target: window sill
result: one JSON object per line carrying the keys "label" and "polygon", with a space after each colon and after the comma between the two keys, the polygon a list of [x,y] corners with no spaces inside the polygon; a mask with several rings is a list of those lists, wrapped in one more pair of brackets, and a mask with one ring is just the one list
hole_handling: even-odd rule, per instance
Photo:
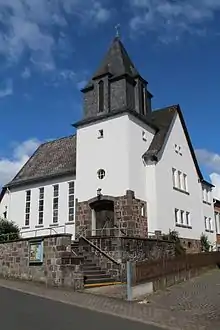
{"label": "window sill", "polygon": [[214,233],[214,230],[207,230],[206,228],[205,232],[212,233]]}
{"label": "window sill", "polygon": [[44,228],[44,225],[36,225],[35,228]]}
{"label": "window sill", "polygon": [[173,189],[179,192],[183,193],[187,195],[190,195],[189,192],[183,190],[175,187],[173,187]]}
{"label": "window sill", "polygon": [[68,221],[70,222],[66,222],[65,225],[70,225],[75,224],[75,221]]}
{"label": "window sill", "polygon": [[176,227],[179,227],[188,229],[192,229],[192,226],[185,225],[181,224],[176,224]]}
{"label": "window sill", "polygon": [[30,226],[25,226],[21,228],[22,230],[29,229],[30,229]]}
{"label": "window sill", "polygon": [[208,205],[210,206],[213,205],[209,202],[203,200],[203,203]]}
{"label": "window sill", "polygon": [[58,227],[60,225],[57,223],[53,223],[55,224],[50,224],[49,227]]}

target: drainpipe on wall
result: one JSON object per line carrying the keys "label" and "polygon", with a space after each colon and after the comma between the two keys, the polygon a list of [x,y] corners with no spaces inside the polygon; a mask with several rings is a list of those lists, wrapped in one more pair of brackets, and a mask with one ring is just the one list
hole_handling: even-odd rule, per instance
{"label": "drainpipe on wall", "polygon": [[9,193],[8,204],[8,214],[7,219],[10,220],[10,211],[11,197],[11,192],[9,188],[7,186],[7,190],[6,191],[8,195]]}
{"label": "drainpipe on wall", "polygon": [[218,227],[216,218],[215,213],[215,209],[216,199],[213,199],[214,214],[215,227],[216,231],[216,252],[218,250],[217,237],[218,231]]}

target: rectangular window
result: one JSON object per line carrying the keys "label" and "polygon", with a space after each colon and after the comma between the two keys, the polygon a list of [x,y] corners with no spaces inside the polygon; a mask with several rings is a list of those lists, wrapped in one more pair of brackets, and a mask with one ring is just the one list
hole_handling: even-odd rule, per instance
{"label": "rectangular window", "polygon": [[172,168],[172,173],[173,187],[177,187],[177,172],[175,168]]}
{"label": "rectangular window", "polygon": [[190,212],[186,211],[186,212],[183,210],[175,209],[175,221],[176,225],[182,227],[180,226],[184,227],[188,227],[192,228],[191,227]]}
{"label": "rectangular window", "polygon": [[205,230],[208,230],[208,219],[205,215],[204,219],[205,225]]}
{"label": "rectangular window", "polygon": [[215,212],[215,217],[216,229],[218,235],[220,232],[220,213],[219,212]]}
{"label": "rectangular window", "polygon": [[53,224],[59,223],[58,222],[58,215],[59,211],[58,213],[59,205],[59,185],[54,185],[53,188],[54,189],[53,192]]}
{"label": "rectangular window", "polygon": [[186,225],[189,226],[190,226],[190,213],[188,212],[186,212]]}
{"label": "rectangular window", "polygon": [[211,192],[208,188],[204,187],[202,188],[203,194],[203,201],[207,203],[211,203]]}
{"label": "rectangular window", "polygon": [[175,223],[178,224],[179,222],[179,210],[177,209],[175,209]]}
{"label": "rectangular window", "polygon": [[209,218],[209,230],[212,231],[213,229],[212,218]]}
{"label": "rectangular window", "polygon": [[187,177],[187,175],[185,174],[183,174],[183,190],[187,192],[188,190]]}
{"label": "rectangular window", "polygon": [[69,219],[67,219],[71,222],[75,221],[74,220],[75,208],[75,183],[73,182],[69,182],[69,199],[68,203],[69,211]]}
{"label": "rectangular window", "polygon": [[178,171],[174,168],[172,168],[172,173],[173,187],[178,189],[180,190],[188,193],[188,188],[187,175],[184,173],[178,170]]}
{"label": "rectangular window", "polygon": [[43,188],[39,188],[39,195],[38,210],[38,224],[41,225],[43,224],[44,207],[44,188],[42,187]]}
{"label": "rectangular window", "polygon": [[180,190],[181,188],[181,171],[178,171],[178,186],[177,186]]}
{"label": "rectangular window", "polygon": [[181,224],[184,224],[184,212],[182,209],[180,212],[180,216]]}
{"label": "rectangular window", "polygon": [[26,191],[26,196],[25,211],[25,225],[27,228],[30,224],[30,213],[31,197],[31,190],[27,190],[29,191]]}

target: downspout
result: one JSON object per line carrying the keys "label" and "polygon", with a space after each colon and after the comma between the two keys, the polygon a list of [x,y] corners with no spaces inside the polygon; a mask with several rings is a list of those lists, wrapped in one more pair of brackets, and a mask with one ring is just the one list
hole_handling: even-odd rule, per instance
{"label": "downspout", "polygon": [[216,218],[215,209],[216,199],[213,199],[214,214],[215,227],[216,231],[216,252],[217,250],[217,246],[218,248],[217,241],[218,227]]}
{"label": "downspout", "polygon": [[11,204],[10,206],[11,202],[11,192],[9,188],[8,189],[8,186],[6,191],[9,195],[8,206],[8,216],[7,217],[9,221],[10,219],[10,208]]}

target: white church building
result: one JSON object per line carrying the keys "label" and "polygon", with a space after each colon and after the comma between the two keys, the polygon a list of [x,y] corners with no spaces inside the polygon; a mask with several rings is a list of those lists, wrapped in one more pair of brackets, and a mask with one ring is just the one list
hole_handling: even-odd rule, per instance
{"label": "white church building", "polygon": [[17,223],[23,236],[46,235],[52,232],[66,232],[75,235],[81,232],[88,235],[114,234],[114,230],[120,230],[130,235],[146,237],[157,231],[167,233],[171,230],[177,230],[187,248],[196,249],[202,233],[206,233],[211,243],[215,244],[216,238],[214,222],[214,209],[211,184],[205,181],[200,170],[185,122],[179,105],[172,105],[162,109],[153,110],[151,106],[152,95],[149,91],[147,82],[136,69],[120,40],[117,36],[113,41],[102,63],[91,79],[82,91],[84,114],[82,120],[73,125],[76,129],[76,134],[42,144],[18,173],[1,191],[0,215]]}

